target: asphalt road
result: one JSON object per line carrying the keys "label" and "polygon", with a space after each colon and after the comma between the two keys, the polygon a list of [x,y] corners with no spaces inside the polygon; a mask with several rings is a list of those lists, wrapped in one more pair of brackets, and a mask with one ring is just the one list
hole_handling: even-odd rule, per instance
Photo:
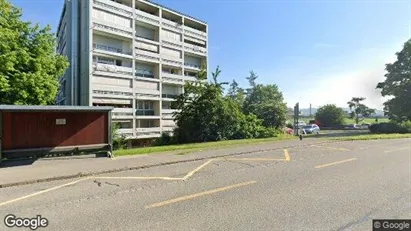
{"label": "asphalt road", "polygon": [[[372,218],[386,218],[411,219],[411,139],[395,140],[363,141],[335,143],[270,152],[254,153],[236,158],[201,161],[118,173],[87,179],[60,181],[0,189],[0,215],[2,220],[8,214],[13,214],[19,217],[32,217],[39,215],[48,219],[49,226],[37,230],[372,230]],[[0,230],[8,230],[3,221],[0,221]]]}

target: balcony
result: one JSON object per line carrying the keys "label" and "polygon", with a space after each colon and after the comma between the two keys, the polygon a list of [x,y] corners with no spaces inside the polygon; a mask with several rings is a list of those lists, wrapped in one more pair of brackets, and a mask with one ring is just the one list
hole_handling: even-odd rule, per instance
{"label": "balcony", "polygon": [[136,116],[156,116],[155,113],[155,111],[153,110],[136,110]]}
{"label": "balcony", "polygon": [[196,71],[200,71],[201,67],[200,65],[189,63],[184,63],[184,67],[188,69],[190,69]]}
{"label": "balcony", "polygon": [[92,28],[96,30],[112,34],[118,35],[129,38],[132,38],[132,29],[130,28],[122,27],[122,29],[119,28],[115,25],[113,25],[104,21],[98,20],[98,22],[93,22],[93,26]]}
{"label": "balcony", "polygon": [[115,77],[116,76],[121,77],[132,78],[133,77],[133,73],[132,68],[128,67],[112,65],[108,64],[98,63],[93,63],[93,72],[98,75],[106,75]]}
{"label": "balcony", "polygon": [[148,128],[136,128],[137,138],[149,138],[160,137],[161,135],[161,128],[159,127],[152,127]]}
{"label": "balcony", "polygon": [[173,119],[174,117],[174,113],[180,111],[176,109],[162,109],[162,118],[165,119]]}
{"label": "balcony", "polygon": [[206,56],[207,54],[207,49],[203,47],[189,44],[184,44],[184,51],[187,52],[203,56]]}
{"label": "balcony", "polygon": [[131,137],[133,134],[133,129],[131,128],[121,128],[123,129],[119,129],[117,130],[119,134],[127,135],[125,136],[127,137]]}
{"label": "balcony", "polygon": [[172,94],[162,94],[162,100],[167,101],[175,101],[179,96],[180,95]]}
{"label": "balcony", "polygon": [[159,63],[160,59],[159,54],[157,53],[150,52],[138,49],[136,49],[136,58],[143,61]]}
{"label": "balcony", "polygon": [[175,126],[163,126],[162,131],[165,132],[173,132],[175,128]]}
{"label": "balcony", "polygon": [[135,98],[137,98],[139,100],[159,100],[160,98],[160,91],[152,91],[152,93],[148,93],[143,91],[143,89],[137,89],[135,90],[139,93],[134,93],[136,94]]}
{"label": "balcony", "polygon": [[100,44],[95,44],[94,42],[93,47],[94,50],[99,52],[100,53],[109,55],[113,55],[125,58],[132,58],[132,52],[126,52],[121,49]]}
{"label": "balcony", "polygon": [[183,77],[182,75],[172,74],[164,72],[162,74],[162,81],[166,83],[176,84],[183,85],[184,83]]}
{"label": "balcony", "polygon": [[130,92],[112,91],[105,90],[101,90],[95,89],[97,90],[93,90],[93,97],[106,98],[113,98],[124,99],[128,99],[132,98],[133,94]]}
{"label": "balcony", "polygon": [[154,40],[152,40],[148,38],[143,37],[136,35],[135,38],[136,41],[147,43],[155,45],[159,45],[159,42]]}
{"label": "balcony", "polygon": [[166,38],[167,39],[162,38],[162,46],[169,47],[175,49],[181,50],[183,46],[183,43],[180,41],[170,39]]}
{"label": "balcony", "polygon": [[131,108],[114,108],[112,112],[112,118],[115,119],[132,119],[133,117],[133,112]]}
{"label": "balcony", "polygon": [[203,40],[207,40],[207,33],[204,32],[187,26],[184,26],[184,34],[190,36],[194,37],[195,38]]}
{"label": "balcony", "polygon": [[132,8],[115,2],[107,0],[94,0],[93,2],[95,7],[104,10],[118,14],[123,15],[127,15],[128,17],[132,17],[133,13],[132,12]]}
{"label": "balcony", "polygon": [[167,57],[162,57],[162,62],[165,64],[176,67],[181,67],[182,65],[182,59],[174,58],[175,57],[165,56]]}
{"label": "balcony", "polygon": [[174,22],[170,20],[164,19],[162,19],[162,26],[168,29],[170,29],[177,32],[181,33],[183,30],[183,26],[181,24]]}
{"label": "balcony", "polygon": [[135,11],[136,15],[136,20],[144,22],[155,26],[159,26],[160,22],[160,18],[158,16],[150,14],[146,12],[139,10],[136,9]]}

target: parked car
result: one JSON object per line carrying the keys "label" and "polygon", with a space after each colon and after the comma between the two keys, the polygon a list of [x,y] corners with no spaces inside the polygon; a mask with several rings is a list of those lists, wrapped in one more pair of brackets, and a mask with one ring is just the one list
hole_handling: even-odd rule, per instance
{"label": "parked car", "polygon": [[315,124],[309,124],[311,125],[307,125],[302,128],[305,132],[307,134],[319,134],[320,130],[319,126]]}
{"label": "parked car", "polygon": [[361,127],[357,124],[351,124],[349,125],[348,125],[344,128],[349,129],[360,129]]}
{"label": "parked car", "polygon": [[295,124],[295,128],[302,128],[307,125],[306,124],[306,123],[302,121],[299,122]]}
{"label": "parked car", "polygon": [[292,135],[294,130],[291,128],[285,128],[284,130],[286,134]]}

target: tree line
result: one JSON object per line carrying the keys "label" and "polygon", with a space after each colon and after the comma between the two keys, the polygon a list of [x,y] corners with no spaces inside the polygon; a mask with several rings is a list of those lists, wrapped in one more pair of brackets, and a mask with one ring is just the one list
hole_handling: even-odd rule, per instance
{"label": "tree line", "polygon": [[174,138],[176,142],[181,143],[201,142],[234,139],[239,139],[273,137],[282,132],[281,130],[286,121],[287,107],[282,94],[277,85],[273,84],[269,84],[265,85],[256,83],[257,75],[252,70],[247,78],[250,87],[242,89],[234,79],[228,87],[227,94],[224,94],[224,87],[230,83],[224,82],[219,82],[218,78],[221,72],[218,66],[215,71],[211,73],[212,79],[210,82],[200,81],[206,78],[207,73],[204,70],[199,72],[197,77],[199,81],[186,83],[184,89],[184,93],[179,96],[175,104],[175,119],[177,126],[174,132]]}

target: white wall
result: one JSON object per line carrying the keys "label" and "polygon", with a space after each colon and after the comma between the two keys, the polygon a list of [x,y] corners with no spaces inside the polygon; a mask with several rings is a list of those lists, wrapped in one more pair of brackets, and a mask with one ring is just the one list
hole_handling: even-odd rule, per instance
{"label": "white wall", "polygon": [[157,45],[154,45],[138,41],[137,43],[136,41],[136,46],[137,48],[151,51],[158,53],[158,49],[159,49]]}
{"label": "white wall", "polygon": [[[123,41],[107,37],[104,37],[100,35],[94,34],[93,37],[93,43],[96,44],[104,45],[120,49],[124,49]],[[127,51],[129,48],[128,46]]]}
{"label": "white wall", "polygon": [[131,28],[131,19],[130,19],[123,17],[107,12],[97,9],[92,9],[92,16],[94,19],[98,19],[110,22],[110,23],[119,25],[125,27]]}
{"label": "white wall", "polygon": [[185,58],[184,62],[187,63],[194,65],[201,65],[201,59],[199,58],[189,56],[185,56]]}
{"label": "white wall", "polygon": [[141,89],[160,90],[159,89],[159,83],[155,82],[141,81],[137,81],[136,79],[135,84],[136,88]]}
{"label": "white wall", "polygon": [[162,47],[162,55],[173,57],[175,57],[181,59],[182,57],[182,52],[178,50],[171,49],[164,47]]}
{"label": "white wall", "polygon": [[172,31],[166,30],[162,29],[164,30],[161,30],[161,33],[162,39],[178,41],[181,42],[182,38],[182,35],[178,33]]}
{"label": "white wall", "polygon": [[93,84],[109,85],[123,87],[131,87],[132,80],[116,78],[105,77],[97,76],[93,76],[92,81]]}

